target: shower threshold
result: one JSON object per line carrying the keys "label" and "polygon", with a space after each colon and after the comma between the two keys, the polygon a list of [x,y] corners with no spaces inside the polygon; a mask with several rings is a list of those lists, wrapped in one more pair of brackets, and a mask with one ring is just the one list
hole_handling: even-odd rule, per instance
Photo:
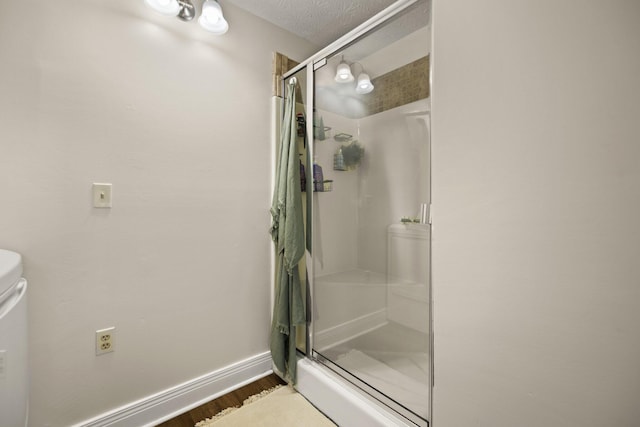
{"label": "shower threshold", "polygon": [[343,370],[329,360],[314,352],[314,359],[307,358],[300,355],[298,363],[298,380],[295,388],[314,405],[340,426],[363,425],[370,427],[388,427],[392,426],[405,427],[429,427],[429,422],[415,414],[347,372]]}

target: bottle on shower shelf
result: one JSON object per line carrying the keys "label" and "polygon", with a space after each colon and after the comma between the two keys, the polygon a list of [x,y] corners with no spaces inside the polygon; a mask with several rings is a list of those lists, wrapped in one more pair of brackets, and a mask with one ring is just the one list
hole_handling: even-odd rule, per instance
{"label": "bottle on shower shelf", "polygon": [[301,191],[304,192],[306,191],[306,177],[305,168],[301,160],[300,161],[300,166],[299,164],[300,170],[300,179]]}
{"label": "bottle on shower shelf", "polygon": [[303,114],[299,113],[296,117],[297,123],[297,136],[300,137],[304,137],[306,134],[306,121]]}
{"label": "bottle on shower shelf", "polygon": [[342,171],[346,171],[347,169],[344,162],[344,158],[342,150],[342,148],[339,148],[337,152],[334,155],[334,162],[333,169],[335,170]]}
{"label": "bottle on shower shelf", "polygon": [[317,158],[314,158],[313,171],[314,191],[319,192],[325,191],[324,190],[324,180],[322,168],[317,162]]}

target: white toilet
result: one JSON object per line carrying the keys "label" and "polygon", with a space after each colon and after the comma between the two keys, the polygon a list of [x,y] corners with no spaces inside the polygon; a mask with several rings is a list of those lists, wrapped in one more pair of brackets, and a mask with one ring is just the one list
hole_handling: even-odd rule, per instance
{"label": "white toilet", "polygon": [[429,246],[429,226],[421,224],[393,224],[388,227],[387,263],[387,319],[423,333],[429,334],[429,265],[430,261]]}
{"label": "white toilet", "polygon": [[20,255],[14,252],[0,249],[0,427],[23,427],[27,426],[28,410],[28,385],[29,381],[28,372],[27,332],[27,300],[26,296],[27,284],[26,280],[22,278],[22,259]]}

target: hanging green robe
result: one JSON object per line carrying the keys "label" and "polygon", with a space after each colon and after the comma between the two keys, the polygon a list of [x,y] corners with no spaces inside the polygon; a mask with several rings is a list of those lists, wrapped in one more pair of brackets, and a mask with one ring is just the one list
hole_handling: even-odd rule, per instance
{"label": "hanging green robe", "polygon": [[270,347],[274,365],[287,381],[295,384],[296,378],[296,327],[305,323],[305,316],[298,265],[304,255],[305,247],[304,226],[300,185],[300,172],[297,139],[297,124],[295,114],[295,83],[290,82],[285,102],[284,115],[276,174],[276,178],[273,201],[271,209],[272,221],[271,233],[276,252],[276,288],[270,342]]}

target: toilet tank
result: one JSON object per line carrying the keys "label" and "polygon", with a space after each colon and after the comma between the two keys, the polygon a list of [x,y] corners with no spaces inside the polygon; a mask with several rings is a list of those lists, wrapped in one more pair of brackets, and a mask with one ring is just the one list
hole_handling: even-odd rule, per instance
{"label": "toilet tank", "polygon": [[27,300],[26,296],[27,284],[26,280],[22,278],[22,259],[20,255],[14,252],[0,249],[0,427],[23,427],[27,425],[28,411],[28,386],[29,382],[28,371],[27,336]]}
{"label": "toilet tank", "polygon": [[430,226],[426,224],[393,224],[388,227],[387,262],[387,318],[391,321],[424,333],[429,333],[429,292],[430,246]]}
{"label": "toilet tank", "polygon": [[15,252],[2,249],[0,249],[0,295],[2,295],[18,282],[22,274],[22,262],[21,255]]}

